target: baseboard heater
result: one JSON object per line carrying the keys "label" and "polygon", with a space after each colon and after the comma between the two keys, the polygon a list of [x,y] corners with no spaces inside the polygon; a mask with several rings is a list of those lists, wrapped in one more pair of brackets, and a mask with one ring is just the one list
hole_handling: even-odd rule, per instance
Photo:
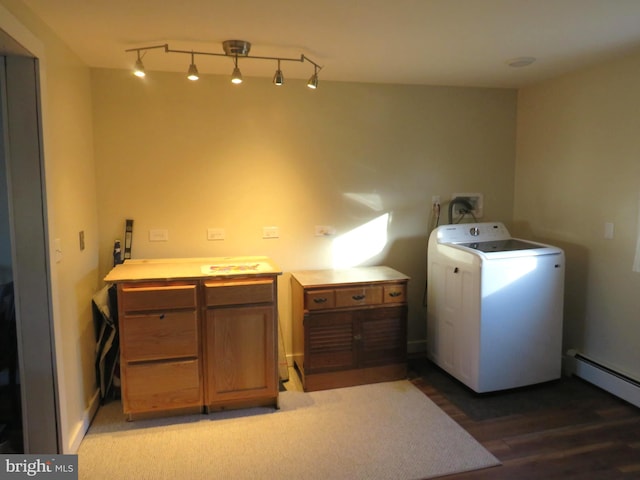
{"label": "baseboard heater", "polygon": [[593,360],[575,351],[570,350],[567,354],[574,359],[572,369],[574,374],[579,377],[640,408],[640,382],[626,375],[616,371]]}

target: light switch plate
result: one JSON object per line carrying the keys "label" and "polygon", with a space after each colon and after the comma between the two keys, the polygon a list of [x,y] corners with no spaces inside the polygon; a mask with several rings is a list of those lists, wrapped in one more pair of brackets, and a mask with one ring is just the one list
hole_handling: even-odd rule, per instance
{"label": "light switch plate", "polygon": [[614,238],[614,223],[610,222],[605,222],[604,234],[604,238],[610,240]]}

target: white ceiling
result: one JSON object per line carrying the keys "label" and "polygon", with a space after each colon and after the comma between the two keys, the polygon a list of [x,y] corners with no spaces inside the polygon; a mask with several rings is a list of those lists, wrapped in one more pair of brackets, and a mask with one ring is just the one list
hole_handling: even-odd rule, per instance
{"label": "white ceiling", "polygon": [[[124,49],[168,43],[174,49],[222,53],[221,41],[228,39],[242,39],[252,43],[251,55],[300,58],[302,53],[324,67],[320,73],[320,80],[409,84],[502,87],[519,87],[563,74],[640,48],[640,0],[268,0],[22,0],[39,16],[91,67],[132,68],[136,53],[125,53]],[[146,70],[187,71],[190,55],[168,54],[159,49],[147,51],[144,60]],[[209,56],[195,57],[200,73],[231,74],[232,59]],[[273,76],[276,62],[240,59],[240,66],[244,76]],[[281,65],[286,78],[308,78],[314,69],[308,63],[286,62]],[[524,68],[508,67],[507,60],[524,56],[537,57],[535,64]]]}

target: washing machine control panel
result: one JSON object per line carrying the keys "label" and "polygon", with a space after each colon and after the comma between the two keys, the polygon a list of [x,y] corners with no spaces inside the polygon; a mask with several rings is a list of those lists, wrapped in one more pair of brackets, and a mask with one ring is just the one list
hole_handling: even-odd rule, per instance
{"label": "washing machine control panel", "polygon": [[479,242],[500,240],[509,239],[510,235],[505,226],[499,222],[491,223],[459,224],[445,225],[438,227],[437,234],[438,243],[460,243]]}

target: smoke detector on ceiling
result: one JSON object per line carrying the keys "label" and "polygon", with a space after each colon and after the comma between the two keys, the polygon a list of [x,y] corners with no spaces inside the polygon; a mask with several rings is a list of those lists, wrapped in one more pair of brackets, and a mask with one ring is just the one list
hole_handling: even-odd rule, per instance
{"label": "smoke detector on ceiling", "polygon": [[518,68],[524,67],[528,66],[532,64],[536,61],[536,57],[519,57],[508,60],[507,60],[506,64],[511,67]]}

